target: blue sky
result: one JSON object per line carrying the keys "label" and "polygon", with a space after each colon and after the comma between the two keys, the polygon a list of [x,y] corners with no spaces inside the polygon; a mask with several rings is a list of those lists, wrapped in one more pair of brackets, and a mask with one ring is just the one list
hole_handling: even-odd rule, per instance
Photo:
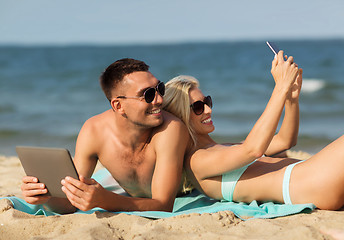
{"label": "blue sky", "polygon": [[309,39],[338,38],[344,39],[344,0],[290,0],[286,1],[268,0],[188,0],[98,0],[60,0],[56,1],[42,0],[0,0],[0,44],[56,44],[60,45],[71,44],[120,44],[173,43],[178,42],[244,40]]}

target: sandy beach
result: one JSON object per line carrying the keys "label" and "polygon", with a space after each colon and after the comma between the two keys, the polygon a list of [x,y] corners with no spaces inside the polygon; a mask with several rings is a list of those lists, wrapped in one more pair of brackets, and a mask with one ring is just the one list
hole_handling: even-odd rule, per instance
{"label": "sandy beach", "polygon": [[[123,214],[105,213],[97,212],[89,215],[81,214],[72,214],[60,216],[34,216],[15,210],[7,199],[2,199],[0,203],[0,240],[19,239],[131,239],[247,239],[344,239],[344,211],[333,211],[315,210],[309,214],[300,214],[272,219],[254,219],[242,221],[229,211],[220,212],[212,214],[190,214],[156,220]],[[21,179],[25,174],[17,157],[0,156],[0,197],[13,196],[21,197],[20,187]],[[304,153],[296,153],[300,158],[304,157]]]}

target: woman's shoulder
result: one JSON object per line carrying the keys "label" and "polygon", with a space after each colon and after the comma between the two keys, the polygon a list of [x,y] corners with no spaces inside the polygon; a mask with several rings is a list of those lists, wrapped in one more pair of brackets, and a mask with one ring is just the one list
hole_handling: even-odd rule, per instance
{"label": "woman's shoulder", "polygon": [[190,162],[195,161],[199,162],[200,161],[206,161],[209,157],[212,158],[215,156],[217,156],[216,153],[221,153],[222,151],[234,146],[241,144],[242,143],[224,143],[222,144],[218,143],[214,143],[216,144],[210,144],[206,146],[198,148],[196,148],[189,152],[188,157],[188,158]]}
{"label": "woman's shoulder", "polygon": [[217,168],[217,167],[213,165],[216,165],[216,159],[218,159],[219,155],[220,152],[221,154],[221,150],[228,147],[221,144],[213,144],[213,145],[195,149],[187,155],[184,163],[184,167],[188,170],[192,172],[193,174],[198,180],[203,179],[207,176],[208,176],[209,172],[212,169]]}
{"label": "woman's shoulder", "polygon": [[224,147],[223,145],[219,144],[215,143],[217,144],[213,144],[199,148],[193,148],[187,155],[190,162],[193,161],[202,161],[202,159],[206,158],[210,154],[215,151]]}

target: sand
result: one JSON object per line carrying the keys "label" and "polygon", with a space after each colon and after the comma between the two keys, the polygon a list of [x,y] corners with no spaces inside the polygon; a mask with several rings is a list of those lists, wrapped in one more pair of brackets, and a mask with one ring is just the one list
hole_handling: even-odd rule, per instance
{"label": "sand", "polygon": [[[123,214],[105,213],[97,212],[89,215],[81,214],[72,214],[60,216],[33,216],[14,209],[9,200],[3,199],[0,203],[0,240],[21,239],[135,239],[174,239],[178,240],[185,239],[344,239],[344,211],[332,211],[316,210],[309,214],[300,214],[272,219],[256,219],[245,221],[239,219],[230,211],[219,212],[214,214],[192,214],[156,220]],[[20,185],[24,172],[17,157],[0,157],[0,197],[11,196],[21,197]],[[303,158],[308,155],[301,152],[296,154]]]}

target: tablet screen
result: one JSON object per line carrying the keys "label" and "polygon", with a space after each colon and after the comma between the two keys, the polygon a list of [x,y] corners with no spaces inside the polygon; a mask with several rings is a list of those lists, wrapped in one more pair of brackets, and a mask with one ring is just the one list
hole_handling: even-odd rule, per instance
{"label": "tablet screen", "polygon": [[17,146],[16,149],[17,153],[25,172],[27,176],[32,176],[37,177],[39,181],[45,184],[48,190],[48,194],[54,197],[59,197],[66,198],[65,193],[61,189],[61,180],[68,176],[79,179],[77,172],[70,154],[67,149],[59,148],[28,147],[21,146]]}

